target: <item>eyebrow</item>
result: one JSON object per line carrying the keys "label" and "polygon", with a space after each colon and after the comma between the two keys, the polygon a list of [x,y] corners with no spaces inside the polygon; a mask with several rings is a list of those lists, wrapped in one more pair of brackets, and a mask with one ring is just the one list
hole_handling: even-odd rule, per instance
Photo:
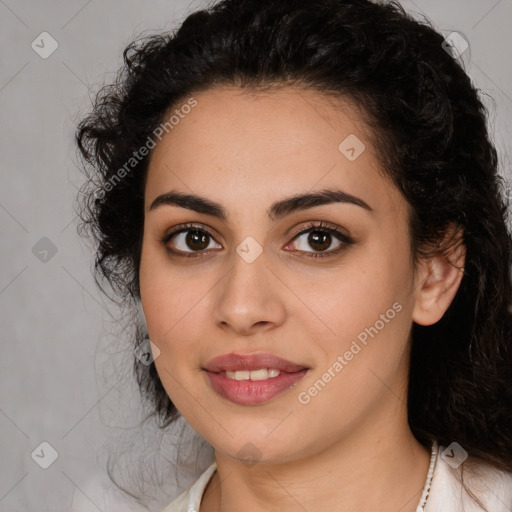
{"label": "eyebrow", "polygon": [[[360,198],[338,189],[325,189],[316,192],[299,194],[291,196],[273,203],[267,212],[267,216],[273,221],[278,220],[294,212],[305,210],[317,206],[335,203],[343,203],[356,205],[370,212],[373,212],[373,208]],[[154,210],[159,207],[166,205],[176,206],[188,209],[203,214],[212,216],[222,221],[228,221],[228,216],[227,212],[222,205],[203,197],[193,194],[185,194],[173,191],[170,191],[155,198],[151,204],[149,211]]]}

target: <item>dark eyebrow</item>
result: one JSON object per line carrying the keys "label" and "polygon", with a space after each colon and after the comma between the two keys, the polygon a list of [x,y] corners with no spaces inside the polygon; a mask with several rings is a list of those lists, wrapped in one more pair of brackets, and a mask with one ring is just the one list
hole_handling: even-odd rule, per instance
{"label": "dark eyebrow", "polygon": [[[357,197],[338,189],[324,189],[324,190],[308,193],[294,195],[288,198],[273,203],[267,212],[267,216],[273,221],[277,220],[291,213],[322,205],[337,203],[346,203],[356,205],[373,213],[373,209],[364,201]],[[148,211],[150,211],[164,205],[172,205],[192,210],[196,212],[212,216],[222,221],[227,221],[228,215],[223,206],[210,200],[194,194],[184,194],[172,191],[155,197]]]}

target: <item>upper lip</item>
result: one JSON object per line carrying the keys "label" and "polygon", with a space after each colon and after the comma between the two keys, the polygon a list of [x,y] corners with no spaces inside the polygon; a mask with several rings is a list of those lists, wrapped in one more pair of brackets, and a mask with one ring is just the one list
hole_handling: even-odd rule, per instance
{"label": "upper lip", "polygon": [[276,369],[283,372],[296,372],[304,369],[308,369],[306,366],[289,361],[268,353],[263,353],[243,355],[234,353],[220,355],[211,360],[205,365],[204,369],[210,372],[216,373],[226,371],[234,371],[241,370],[250,371],[265,368]]}

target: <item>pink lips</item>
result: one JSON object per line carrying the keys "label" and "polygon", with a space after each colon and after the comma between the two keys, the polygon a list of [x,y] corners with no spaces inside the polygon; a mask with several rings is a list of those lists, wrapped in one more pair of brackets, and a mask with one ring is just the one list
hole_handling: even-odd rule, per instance
{"label": "pink lips", "polygon": [[230,353],[214,358],[205,365],[205,369],[210,372],[234,371],[239,370],[257,370],[263,368],[274,368],[284,372],[295,372],[308,367],[298,364],[292,362],[267,353],[245,355],[241,355],[234,353]]}
{"label": "pink lips", "polygon": [[[254,405],[262,403],[287,390],[303,377],[309,371],[308,367],[280,358],[271,354],[259,354],[243,355],[232,353],[220,356],[208,362],[204,369],[213,388],[219,395],[234,403],[245,405]],[[242,370],[250,371],[266,368],[278,369],[281,373],[276,377],[270,377],[264,380],[255,381],[247,380],[238,381],[227,377],[224,372]]]}

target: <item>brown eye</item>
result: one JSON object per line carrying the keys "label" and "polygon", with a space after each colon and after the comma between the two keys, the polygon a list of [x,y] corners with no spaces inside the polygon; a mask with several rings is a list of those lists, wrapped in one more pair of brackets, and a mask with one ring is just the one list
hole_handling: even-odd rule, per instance
{"label": "brown eye", "polygon": [[329,248],[332,241],[332,235],[321,231],[310,231],[308,238],[308,242],[310,246],[319,251],[324,251]]}
{"label": "brown eye", "polygon": [[[294,237],[292,243],[297,247],[297,251],[306,253],[305,257],[314,258],[335,255],[354,243],[352,239],[339,230],[324,223],[323,221],[318,224],[311,224],[308,229],[304,230]],[[310,247],[314,251],[308,250]]]}
{"label": "brown eye", "polygon": [[[321,222],[317,224],[310,224],[309,228],[296,235],[290,243],[299,245],[295,251],[306,253],[305,257],[311,258],[335,255],[355,242],[351,238],[339,230]],[[193,225],[182,225],[164,236],[161,241],[168,252],[173,256],[194,257],[204,256],[208,254],[208,249],[223,249],[220,245],[216,243],[212,234],[204,228]],[[307,249],[312,247],[312,251]],[[308,235],[306,240],[305,235]]]}
{"label": "brown eye", "polygon": [[[193,253],[199,253],[211,247],[211,243],[214,242],[213,236],[205,230],[197,227],[192,226],[190,227],[183,227],[165,236],[162,241],[169,252],[181,256],[187,256],[194,255]],[[222,248],[218,244],[212,248]],[[188,253],[186,254],[179,254],[181,253]]]}
{"label": "brown eye", "polygon": [[[297,250],[308,252],[308,248],[314,249],[314,251],[323,252],[330,248],[334,250],[337,249],[342,243],[338,237],[338,241],[330,232],[318,229],[314,229],[302,233],[296,237],[296,242]],[[331,247],[334,241],[338,243],[335,247]]]}
{"label": "brown eye", "polygon": [[187,246],[188,247],[194,250],[203,250],[207,248],[208,244],[209,235],[199,230],[190,230],[186,232],[185,240],[184,241]]}

